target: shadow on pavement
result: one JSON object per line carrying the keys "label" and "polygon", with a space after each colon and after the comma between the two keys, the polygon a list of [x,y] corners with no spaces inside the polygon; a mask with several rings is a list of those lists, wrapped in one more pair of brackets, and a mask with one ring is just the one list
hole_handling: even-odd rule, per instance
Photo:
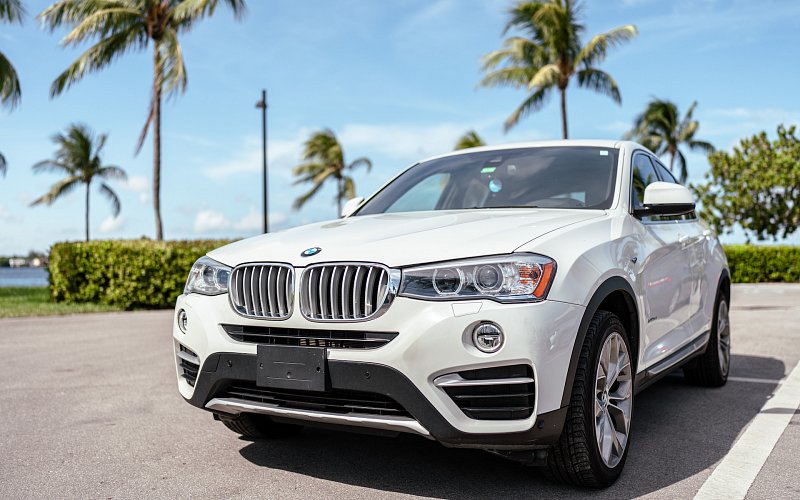
{"label": "shadow on pavement", "polygon": [[[451,449],[421,438],[404,435],[392,438],[337,432],[309,428],[299,436],[278,440],[250,442],[240,450],[241,455],[252,463],[265,467],[284,470],[332,481],[386,491],[445,498],[516,496],[573,496],[586,491],[546,481],[537,471],[477,450]],[[725,455],[742,429],[758,412],[777,384],[730,381],[724,388],[712,389],[691,386],[677,372],[647,389],[636,398],[632,442],[625,470],[617,483],[609,489],[592,495],[599,498],[621,498],[647,494],[693,476],[713,465]],[[734,355],[732,361],[732,376],[779,380],[785,373],[784,363],[774,358]]]}

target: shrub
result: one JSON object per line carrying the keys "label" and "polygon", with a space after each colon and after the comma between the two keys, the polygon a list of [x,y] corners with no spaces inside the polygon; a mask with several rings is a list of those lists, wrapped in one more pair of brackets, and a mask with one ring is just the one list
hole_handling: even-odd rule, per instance
{"label": "shrub", "polygon": [[725,245],[725,251],[730,267],[732,283],[783,282],[800,282],[800,246],[767,246],[745,245]]}
{"label": "shrub", "polygon": [[213,249],[230,243],[226,240],[182,241],[159,242],[150,240],[108,240],[102,241],[57,243],[51,248],[49,269],[50,273],[50,294],[55,301],[90,302],[117,306],[125,309],[144,308],[165,308],[172,307],[178,295],[182,293],[188,273],[195,260]]}

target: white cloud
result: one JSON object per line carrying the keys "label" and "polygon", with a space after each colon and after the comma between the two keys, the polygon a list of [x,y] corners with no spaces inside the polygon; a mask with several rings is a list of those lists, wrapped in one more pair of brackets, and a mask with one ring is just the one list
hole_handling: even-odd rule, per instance
{"label": "white cloud", "polygon": [[231,222],[223,213],[209,209],[198,211],[194,223],[194,231],[197,233],[203,233],[218,232],[228,230],[231,228]]}
{"label": "white cloud", "polygon": [[[206,176],[213,180],[224,178],[234,174],[260,172],[262,168],[262,147],[260,137],[249,136],[244,139],[244,143],[240,153],[233,158],[216,164],[205,169],[204,172]],[[270,139],[268,143],[268,159],[271,179],[275,174],[288,177],[292,166],[299,161],[302,146],[311,131],[304,128],[298,131],[291,139]]]}
{"label": "white cloud", "polygon": [[99,233],[106,234],[118,231],[125,228],[125,220],[123,216],[113,217],[114,216],[109,216],[103,220],[99,228]]}
{"label": "white cloud", "polygon": [[699,138],[712,137],[734,138],[731,146],[739,143],[739,139],[749,137],[765,130],[770,137],[774,137],[779,124],[792,125],[800,124],[800,110],[773,108],[755,108],[735,107],[733,108],[720,108],[710,109],[698,118],[701,124],[698,133]]}
{"label": "white cloud", "polygon": [[[230,232],[245,233],[260,232],[263,222],[262,213],[255,206],[251,206],[247,214],[237,220],[232,220],[227,216],[221,212],[210,209],[205,209],[198,212],[195,218],[194,229],[195,233],[211,233]],[[269,216],[270,227],[273,228],[286,222],[287,216],[284,212],[272,211]]]}
{"label": "white cloud", "polygon": [[467,131],[464,125],[449,123],[432,125],[392,125],[351,124],[344,126],[339,134],[339,138],[344,145],[346,151],[358,151],[367,154],[384,154],[392,158],[413,161],[426,157],[450,151],[460,135]]}
{"label": "white cloud", "polygon": [[147,204],[150,198],[150,182],[148,178],[143,176],[131,176],[121,184],[122,188],[126,190],[137,194],[141,204]]}
{"label": "white cloud", "polygon": [[2,204],[0,204],[0,221],[10,221],[12,220],[12,216],[10,212],[6,206]]}

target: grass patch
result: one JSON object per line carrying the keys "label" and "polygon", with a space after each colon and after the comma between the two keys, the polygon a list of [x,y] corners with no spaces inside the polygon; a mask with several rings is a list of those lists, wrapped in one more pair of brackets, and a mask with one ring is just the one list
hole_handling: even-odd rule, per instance
{"label": "grass patch", "polygon": [[76,303],[56,302],[52,301],[47,287],[0,287],[0,318],[10,317],[43,316],[112,311],[123,310],[116,306],[87,303]]}

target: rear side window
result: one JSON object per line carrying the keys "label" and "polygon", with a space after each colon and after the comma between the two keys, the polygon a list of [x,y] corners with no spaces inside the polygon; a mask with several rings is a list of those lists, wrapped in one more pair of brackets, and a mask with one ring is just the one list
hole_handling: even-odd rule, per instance
{"label": "rear side window", "polygon": [[671,183],[680,184],[670,171],[659,162],[656,161],[655,164],[660,177],[662,181]]}

